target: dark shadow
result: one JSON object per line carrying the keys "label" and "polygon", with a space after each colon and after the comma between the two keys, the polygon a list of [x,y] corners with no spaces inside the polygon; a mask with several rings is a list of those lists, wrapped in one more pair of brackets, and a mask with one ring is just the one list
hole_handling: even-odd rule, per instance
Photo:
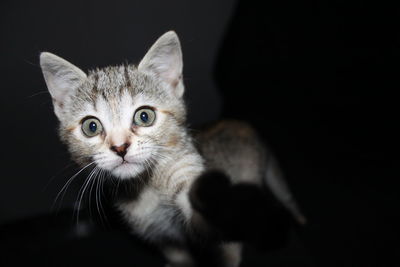
{"label": "dark shadow", "polygon": [[399,8],[398,4],[368,3],[364,1],[251,1],[240,1],[220,49],[215,74],[224,102],[223,116],[242,119],[252,123],[271,145],[280,160],[295,194],[309,219],[309,225],[298,235],[303,252],[299,255],[295,250],[285,251],[279,266],[308,266],[313,262],[318,266],[381,266],[393,259],[394,248],[388,244],[399,238],[398,226],[399,216],[395,211],[399,203],[396,167],[400,161],[394,144],[399,133],[394,122],[398,120],[398,106],[394,91],[400,88],[399,42],[397,37],[399,22],[397,14]]}

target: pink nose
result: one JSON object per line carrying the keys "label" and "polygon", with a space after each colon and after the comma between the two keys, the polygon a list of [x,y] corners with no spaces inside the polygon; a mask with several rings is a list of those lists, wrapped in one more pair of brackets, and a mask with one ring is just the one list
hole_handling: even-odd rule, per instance
{"label": "pink nose", "polygon": [[125,156],[130,145],[129,143],[124,143],[124,144],[119,146],[115,146],[115,145],[110,147],[110,149],[116,153],[118,155],[123,158]]}

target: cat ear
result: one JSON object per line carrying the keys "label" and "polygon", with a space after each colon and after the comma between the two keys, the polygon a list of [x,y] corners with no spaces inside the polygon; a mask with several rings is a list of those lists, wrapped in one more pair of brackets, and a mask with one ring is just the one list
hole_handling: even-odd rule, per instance
{"label": "cat ear", "polygon": [[182,73],[183,65],[181,48],[178,36],[174,31],[169,31],[160,37],[149,50],[140,63],[138,67],[138,70],[158,76],[164,83],[171,88],[177,97],[182,97],[184,91],[184,87],[182,79]]}
{"label": "cat ear", "polygon": [[71,91],[76,89],[87,77],[85,73],[81,70],[72,64],[61,58],[53,54],[46,52],[40,53],[40,63],[41,67],[44,77],[46,83],[49,91],[52,97],[54,106],[54,110],[58,118],[60,118],[66,97]]}

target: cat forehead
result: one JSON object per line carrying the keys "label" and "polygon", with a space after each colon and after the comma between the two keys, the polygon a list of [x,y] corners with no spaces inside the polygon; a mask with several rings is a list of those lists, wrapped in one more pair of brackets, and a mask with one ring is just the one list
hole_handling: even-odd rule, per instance
{"label": "cat forehead", "polygon": [[158,100],[168,100],[172,97],[162,87],[162,86],[156,78],[141,72],[133,65],[122,65],[120,66],[113,66],[92,70],[90,71],[85,83],[80,86],[76,91],[73,101],[84,102],[91,102],[95,104],[100,96],[101,97],[107,100],[113,100],[128,96],[135,97],[140,95],[147,99]]}
{"label": "cat forehead", "polygon": [[179,100],[173,94],[169,94],[165,87],[154,77],[151,77],[149,74],[140,72],[134,65],[122,65],[120,66],[112,66],[90,71],[86,80],[75,92],[70,99],[69,112],[74,116],[88,110],[96,109],[100,106],[107,109],[111,112],[119,112],[126,109],[122,106],[128,105],[132,107],[138,104],[164,108],[172,110]]}
{"label": "cat forehead", "polygon": [[145,89],[150,92],[155,91],[154,89],[158,88],[158,84],[149,76],[138,71],[136,67],[132,65],[122,65],[120,66],[112,66],[94,70],[89,72],[88,79],[88,84],[91,90],[95,93],[99,93],[107,95],[120,95],[122,90],[126,90],[134,95],[143,92]]}

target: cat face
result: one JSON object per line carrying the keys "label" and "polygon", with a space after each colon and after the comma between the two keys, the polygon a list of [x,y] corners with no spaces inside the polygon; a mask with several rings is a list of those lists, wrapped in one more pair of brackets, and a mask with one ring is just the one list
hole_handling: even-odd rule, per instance
{"label": "cat face", "polygon": [[114,176],[122,179],[135,177],[147,170],[155,163],[166,158],[169,150],[177,147],[181,138],[181,129],[185,121],[185,109],[182,97],[184,89],[182,81],[182,57],[178,38],[174,32],[167,32],[152,47],[137,68],[133,65],[125,66],[109,67],[92,71],[87,75],[76,67],[55,55],[48,53],[41,53],[41,65],[46,82],[53,99],[54,109],[60,123],[60,137],[67,145],[75,161],[82,165],[93,164],[100,169],[107,171]]}

